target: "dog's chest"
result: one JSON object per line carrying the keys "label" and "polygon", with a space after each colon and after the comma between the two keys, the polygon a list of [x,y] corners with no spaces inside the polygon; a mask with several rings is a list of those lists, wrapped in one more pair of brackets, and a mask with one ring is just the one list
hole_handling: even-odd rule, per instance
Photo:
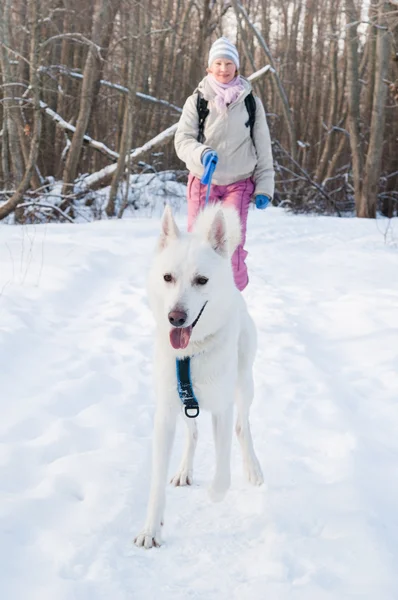
{"label": "dog's chest", "polygon": [[[226,335],[219,336],[216,342],[190,357],[189,371],[193,392],[199,404],[200,410],[209,411],[215,413],[223,411],[229,403],[234,402],[238,368],[238,356],[237,329],[230,327]],[[169,400],[173,404],[182,405],[178,390],[176,354],[170,352],[169,346],[160,340],[157,348],[155,364],[156,368],[157,392],[165,401]]]}
{"label": "dog's chest", "polygon": [[234,401],[237,373],[237,358],[229,352],[227,353],[223,352],[215,355],[200,355],[192,357],[191,362],[191,378],[193,390],[198,401],[201,409],[216,412],[222,411],[227,404]]}

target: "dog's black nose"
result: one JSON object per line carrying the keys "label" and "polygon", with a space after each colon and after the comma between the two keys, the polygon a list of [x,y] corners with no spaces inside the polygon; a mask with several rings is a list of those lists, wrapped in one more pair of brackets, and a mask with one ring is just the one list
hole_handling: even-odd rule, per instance
{"label": "dog's black nose", "polygon": [[170,323],[175,327],[182,327],[186,321],[187,319],[187,314],[185,311],[181,310],[174,310],[169,312],[168,317]]}

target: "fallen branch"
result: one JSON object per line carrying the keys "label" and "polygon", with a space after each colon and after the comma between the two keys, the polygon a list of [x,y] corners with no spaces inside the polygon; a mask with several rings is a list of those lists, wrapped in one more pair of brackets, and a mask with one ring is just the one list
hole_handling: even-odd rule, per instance
{"label": "fallen branch", "polygon": [[[112,160],[118,160],[119,154],[109,148],[103,143],[95,140],[86,134],[82,140],[91,147],[97,150]],[[55,121],[58,126],[67,131],[73,134],[76,128],[72,125],[64,120],[61,116],[54,111],[44,102],[40,101],[40,106],[45,112],[49,116]]]}
{"label": "fallen branch", "polygon": [[[62,75],[66,75],[79,80],[83,80],[83,74],[75,72],[63,66],[53,65],[49,67],[40,67],[39,71],[42,73],[47,73],[50,71],[55,71]],[[183,112],[181,108],[167,101],[160,99],[154,97],[140,92],[136,92],[135,95],[141,99],[150,102],[158,104],[171,108],[179,113]],[[110,82],[106,80],[100,80],[100,84],[104,86],[109,88],[114,89],[124,94],[128,95],[128,88],[119,84],[115,84]]]}
{"label": "fallen branch", "polygon": [[[150,150],[154,147],[167,142],[175,133],[178,124],[175,124],[170,127],[156,136],[141,147],[137,148],[129,154],[128,160],[132,161]],[[79,181],[84,190],[88,189],[92,187],[113,174],[117,166],[115,163],[104,168],[97,172],[87,176],[83,179]]]}
{"label": "fallen branch", "polygon": [[18,208],[37,207],[47,208],[53,210],[59,214],[71,223],[74,224],[74,220],[70,217],[56,205],[49,204],[42,202],[26,202],[18,205]]}
{"label": "fallen branch", "polygon": [[[108,147],[103,143],[95,140],[86,134],[83,139],[84,142],[93,148],[109,158],[113,161],[117,161],[119,154]],[[45,111],[45,113],[63,129],[73,134],[76,128],[65,120],[57,113],[50,108],[47,104],[40,100],[40,108]],[[17,97],[11,98],[3,98],[0,102],[6,100],[14,100],[20,102],[24,102],[28,104],[32,104],[34,100],[24,97]]]}

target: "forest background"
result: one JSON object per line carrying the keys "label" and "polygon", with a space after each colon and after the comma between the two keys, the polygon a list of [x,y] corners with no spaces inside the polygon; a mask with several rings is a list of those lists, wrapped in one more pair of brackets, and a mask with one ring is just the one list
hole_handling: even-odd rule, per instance
{"label": "forest background", "polygon": [[[126,207],[138,208],[137,200],[128,194],[129,184],[142,173],[162,174],[164,180],[186,181],[187,171],[175,154],[172,140],[183,103],[204,75],[210,43],[223,34],[237,44],[241,59],[241,74],[253,78],[254,89],[264,103],[272,136],[276,175],[275,203],[298,212],[312,212],[374,218],[378,213],[392,218],[398,211],[398,1],[355,0],[248,0],[244,1],[187,0],[0,0],[0,130],[0,218],[12,222],[40,222],[54,220],[75,221],[80,206],[91,207],[92,218],[123,216]],[[106,202],[99,207],[96,192],[108,186]]]}

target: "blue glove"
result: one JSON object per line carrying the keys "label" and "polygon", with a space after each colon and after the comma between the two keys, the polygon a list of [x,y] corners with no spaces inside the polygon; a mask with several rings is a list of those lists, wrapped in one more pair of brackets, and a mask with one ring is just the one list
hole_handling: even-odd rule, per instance
{"label": "blue glove", "polygon": [[217,164],[218,160],[218,156],[217,152],[210,150],[206,150],[201,157],[201,161],[205,168],[204,173],[201,179],[201,183],[206,184],[210,182]]}
{"label": "blue glove", "polygon": [[271,200],[272,199],[268,196],[263,194],[260,194],[255,197],[255,204],[257,209],[265,209],[269,204]]}

